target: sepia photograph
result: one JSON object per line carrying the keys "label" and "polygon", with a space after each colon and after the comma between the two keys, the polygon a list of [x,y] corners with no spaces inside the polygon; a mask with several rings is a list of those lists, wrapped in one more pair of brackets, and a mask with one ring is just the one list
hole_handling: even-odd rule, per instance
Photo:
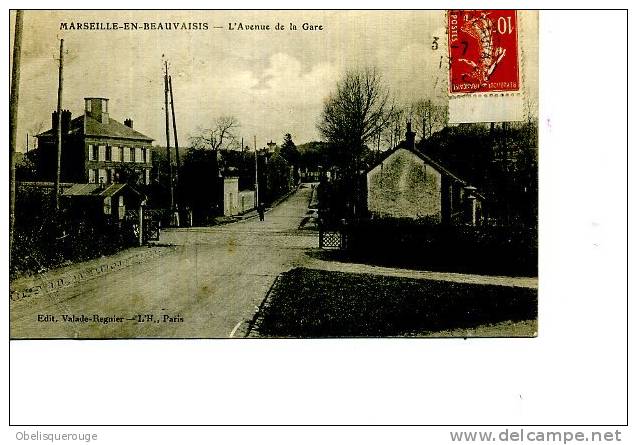
{"label": "sepia photograph", "polygon": [[11,339],[429,338],[538,337],[538,202],[539,12],[517,10],[311,10],[173,11],[115,10],[15,10],[10,13],[10,45],[9,310]]}

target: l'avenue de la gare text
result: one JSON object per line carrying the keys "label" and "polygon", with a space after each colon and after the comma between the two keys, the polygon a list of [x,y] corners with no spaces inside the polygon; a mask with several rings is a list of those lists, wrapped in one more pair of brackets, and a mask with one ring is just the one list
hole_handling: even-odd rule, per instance
{"label": "l'avenue de la gare text", "polygon": [[239,22],[230,22],[227,29],[231,31],[295,31],[299,30],[306,31],[324,31],[324,25],[317,23],[313,23],[305,22],[299,25],[291,22],[285,24],[278,22],[274,25],[265,23],[259,24]]}

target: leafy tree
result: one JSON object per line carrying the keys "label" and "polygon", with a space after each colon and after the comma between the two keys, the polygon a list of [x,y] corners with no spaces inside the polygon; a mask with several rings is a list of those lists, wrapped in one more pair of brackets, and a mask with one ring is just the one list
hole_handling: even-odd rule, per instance
{"label": "leafy tree", "polygon": [[310,171],[317,171],[319,167],[326,168],[332,167],[332,159],[330,156],[330,145],[324,142],[314,141],[302,144],[297,147],[299,151],[300,160],[299,165],[302,169],[307,169]]}
{"label": "leafy tree", "polygon": [[[16,152],[16,161],[15,165],[16,171],[16,181],[34,181],[38,180],[38,171],[37,167],[38,163],[39,149],[34,149],[27,153],[24,154]],[[18,156],[19,153],[22,156]]]}
{"label": "leafy tree", "polygon": [[285,134],[283,143],[280,149],[280,155],[292,165],[298,166],[300,159],[300,154],[298,149],[293,141],[290,133]]}
{"label": "leafy tree", "polygon": [[217,165],[217,152],[213,150],[199,149],[191,149],[185,155],[182,162],[179,178],[180,178],[179,187],[180,200],[183,206],[188,207],[193,210],[193,217],[196,224],[205,223],[208,217],[216,215],[221,211],[220,204],[220,193],[221,193],[218,175],[211,174],[211,171],[215,170]]}
{"label": "leafy tree", "polygon": [[502,223],[520,223],[526,226],[537,226],[538,191],[537,172],[537,120],[513,125],[505,124],[490,127],[482,124],[465,124],[445,128],[418,144],[423,151],[439,161],[453,172],[473,185],[487,198],[489,215]]}
{"label": "leafy tree", "polygon": [[260,163],[260,201],[269,204],[282,196],[290,190],[291,183],[290,168],[290,163],[280,155],[280,149],[269,156],[264,156],[261,160],[266,162]]}

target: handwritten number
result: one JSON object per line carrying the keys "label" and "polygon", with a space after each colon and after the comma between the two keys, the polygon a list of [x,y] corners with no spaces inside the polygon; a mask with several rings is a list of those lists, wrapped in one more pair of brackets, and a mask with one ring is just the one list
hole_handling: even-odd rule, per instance
{"label": "handwritten number", "polygon": [[467,41],[465,40],[461,41],[461,43],[463,46],[463,50],[462,55],[465,56],[469,45]]}

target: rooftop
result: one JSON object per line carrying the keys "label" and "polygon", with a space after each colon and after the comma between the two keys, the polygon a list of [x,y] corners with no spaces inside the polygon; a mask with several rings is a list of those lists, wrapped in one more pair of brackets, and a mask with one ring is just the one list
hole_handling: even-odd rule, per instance
{"label": "rooftop", "polygon": [[85,184],[80,183],[74,184],[63,192],[63,196],[89,196],[108,197],[117,193],[127,186],[137,194],[138,192],[126,184],[117,183],[108,185],[104,185],[92,183]]}
{"label": "rooftop", "polygon": [[[82,134],[86,136],[107,137],[146,141],[150,143],[153,139],[109,117],[109,122],[104,124],[86,115],[81,115],[71,121],[69,134],[73,134],[77,135]],[[36,137],[41,138],[54,137],[55,135],[53,128],[49,130],[36,136]],[[86,126],[84,126],[84,120],[86,120]]]}

